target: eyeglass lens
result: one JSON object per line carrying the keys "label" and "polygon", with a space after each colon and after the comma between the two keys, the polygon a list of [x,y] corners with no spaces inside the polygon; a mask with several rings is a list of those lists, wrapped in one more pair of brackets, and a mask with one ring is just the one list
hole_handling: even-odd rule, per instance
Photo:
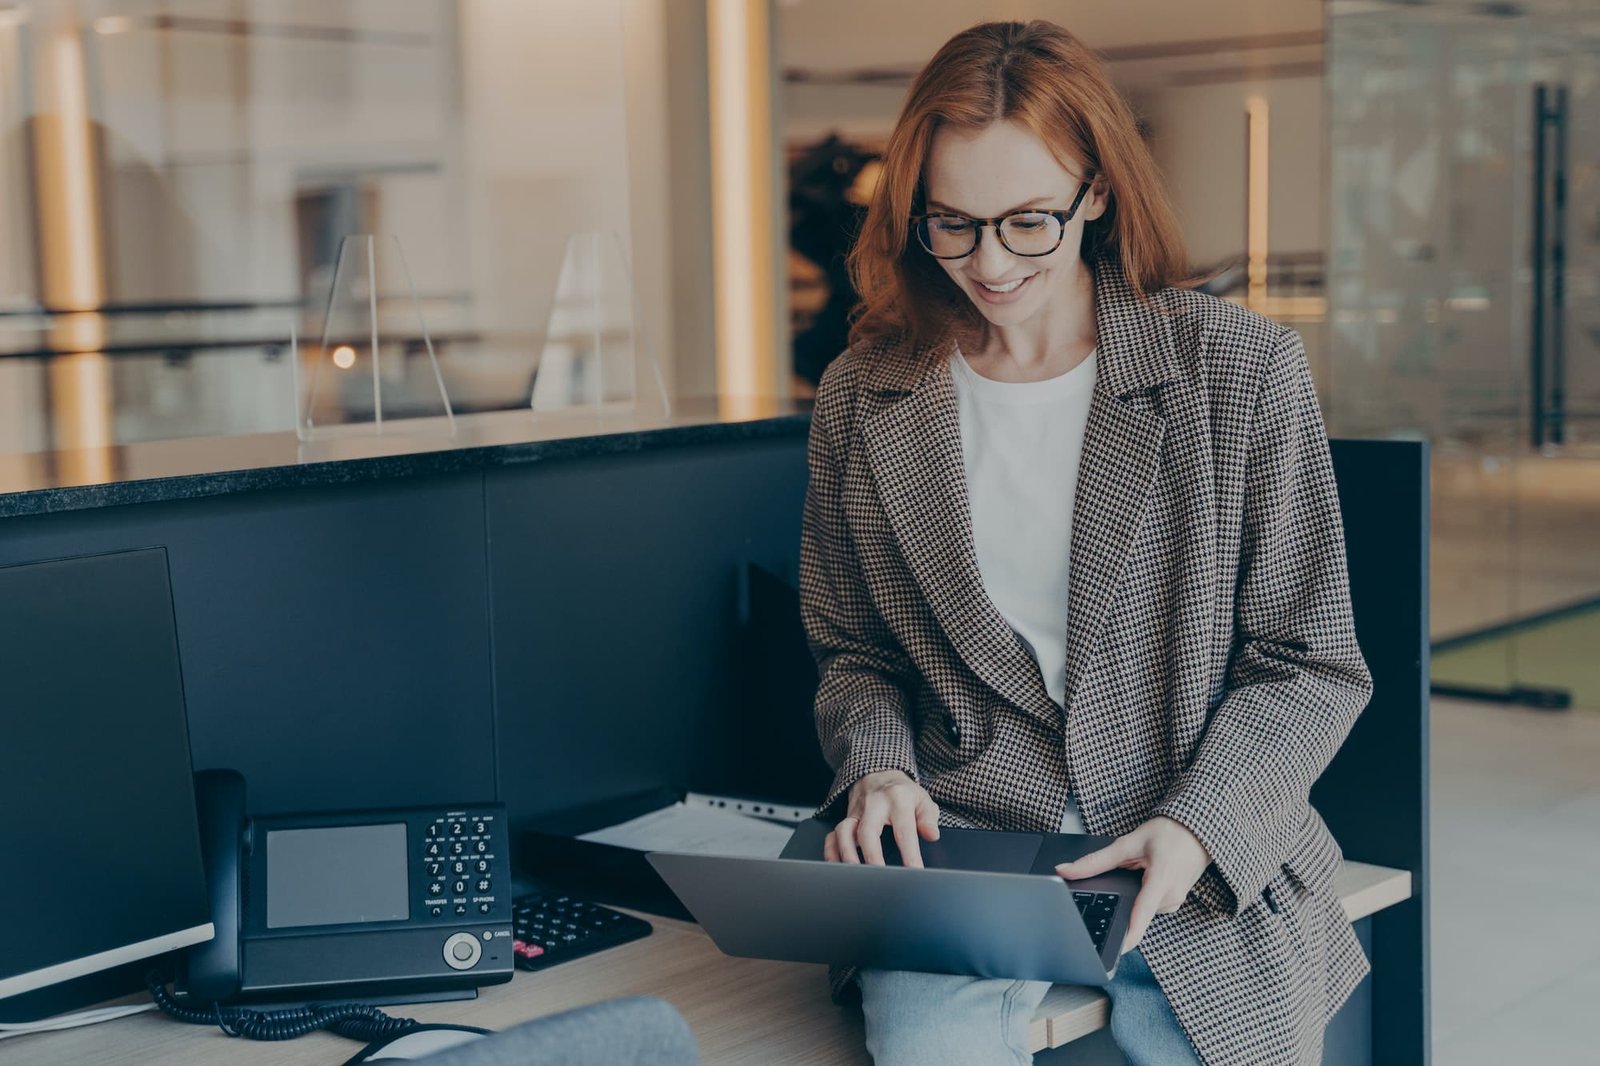
{"label": "eyeglass lens", "polygon": [[[1055,215],[1036,212],[1020,212],[1004,217],[997,228],[1002,244],[1013,253],[1020,255],[1043,255],[1053,251],[1062,238],[1062,224]],[[971,220],[958,216],[932,216],[922,220],[918,228],[919,237],[927,250],[936,257],[960,257],[974,251],[980,226]]]}

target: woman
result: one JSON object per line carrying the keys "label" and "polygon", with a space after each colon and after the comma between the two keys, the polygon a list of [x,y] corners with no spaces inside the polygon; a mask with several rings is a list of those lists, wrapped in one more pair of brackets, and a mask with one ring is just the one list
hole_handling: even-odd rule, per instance
{"label": "woman", "polygon": [[[1300,340],[1291,329],[1187,287],[1179,230],[1129,110],[1084,45],[1057,26],[1037,22],[981,25],[950,40],[917,78],[893,135],[852,265],[864,303],[849,350],[827,369],[815,404],[802,547],[802,612],[821,675],[815,713],[824,752],[837,774],[822,813],[842,816],[826,847],[830,861],[879,862],[885,826],[911,864],[941,824],[1007,830],[1088,830],[1116,842],[1057,871],[1071,880],[1120,866],[1144,871],[1111,997],[1113,1035],[1133,1064],[1316,1062],[1325,1025],[1367,967],[1331,884],[1341,853],[1307,798],[1371,691],[1351,622],[1339,513],[1325,436]],[[1045,984],[868,971],[859,975],[869,1046],[877,1064],[1027,1062],[1026,1033]]]}

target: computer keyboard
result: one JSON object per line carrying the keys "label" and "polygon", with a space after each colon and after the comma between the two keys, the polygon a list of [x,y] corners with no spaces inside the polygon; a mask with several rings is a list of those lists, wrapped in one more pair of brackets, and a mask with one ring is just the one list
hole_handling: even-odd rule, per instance
{"label": "computer keyboard", "polygon": [[1084,921],[1096,949],[1103,952],[1119,897],[1119,894],[1076,891],[1073,894],[1074,901]]}
{"label": "computer keyboard", "polygon": [[601,905],[553,892],[536,891],[513,898],[514,951],[516,966],[526,970],[540,970],[649,935],[653,928],[648,922]]}

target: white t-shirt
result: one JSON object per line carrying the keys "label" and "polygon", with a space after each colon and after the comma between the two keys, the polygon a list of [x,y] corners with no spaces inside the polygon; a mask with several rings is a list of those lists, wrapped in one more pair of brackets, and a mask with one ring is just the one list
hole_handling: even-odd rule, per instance
{"label": "white t-shirt", "polygon": [[[967,487],[978,566],[989,598],[1037,660],[1047,692],[1058,705],[1064,702],[1070,551],[1074,498],[1096,373],[1097,351],[1065,374],[1047,380],[1019,383],[997,381],[977,374],[958,350],[950,358],[957,401]],[[1070,799],[1061,824],[1063,832],[1085,832],[1074,803]]]}

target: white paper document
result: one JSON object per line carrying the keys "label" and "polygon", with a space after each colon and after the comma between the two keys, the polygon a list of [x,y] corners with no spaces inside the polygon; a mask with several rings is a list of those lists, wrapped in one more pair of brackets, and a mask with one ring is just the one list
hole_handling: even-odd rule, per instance
{"label": "white paper document", "polygon": [[790,838],[793,829],[757,818],[721,810],[689,806],[681,801],[628,821],[580,835],[581,840],[645,851],[667,851],[766,858],[777,857]]}

